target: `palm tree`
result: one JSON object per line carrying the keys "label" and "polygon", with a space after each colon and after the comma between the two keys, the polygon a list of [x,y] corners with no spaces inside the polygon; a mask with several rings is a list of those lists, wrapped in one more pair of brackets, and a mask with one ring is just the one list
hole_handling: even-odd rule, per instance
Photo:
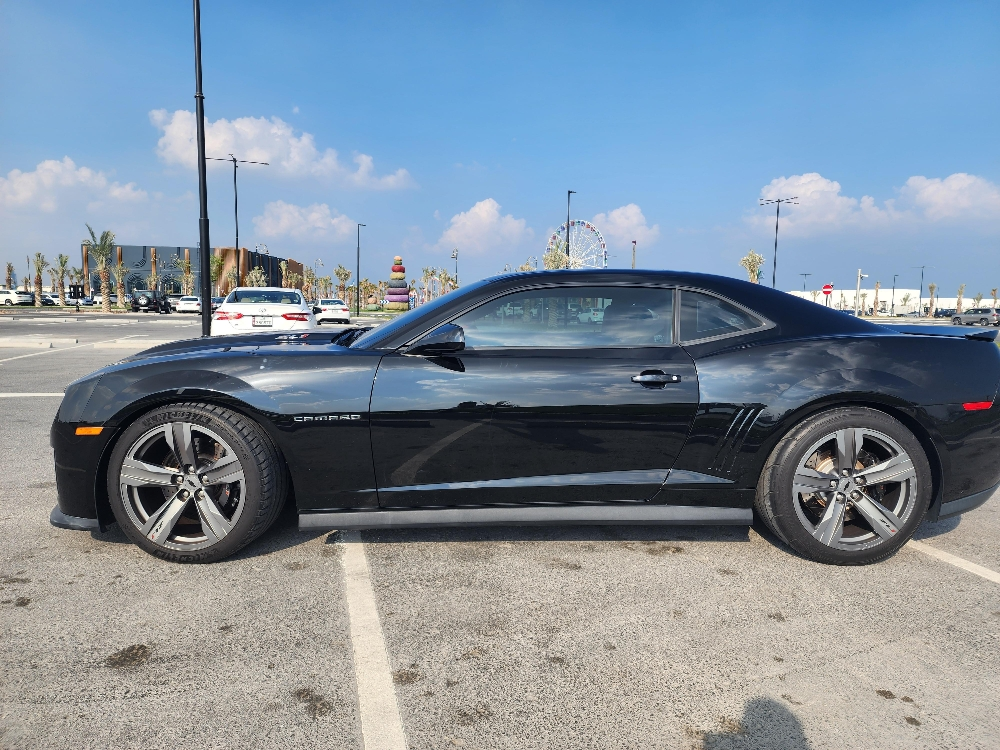
{"label": "palm tree", "polygon": [[[90,225],[86,224],[91,237],[83,243],[89,247],[89,256],[94,259],[101,282],[102,312],[110,314],[110,276],[109,265],[115,238],[115,234],[107,230],[103,231],[99,239]],[[156,273],[154,265],[153,272],[154,279]]]}
{"label": "palm tree", "polygon": [[70,284],[82,284],[82,279],[83,275],[82,268],[78,267],[71,267],[68,271],[68,275],[70,279]]}
{"label": "palm tree", "polygon": [[213,290],[217,293],[219,292],[218,283],[221,277],[225,262],[224,257],[212,254],[210,257],[210,279]]}
{"label": "palm tree", "polygon": [[[931,283],[928,285],[929,297],[928,312],[927,317],[932,317],[934,313],[934,303],[935,297],[938,287],[936,283]],[[918,315],[920,312],[918,309]]]}
{"label": "palm tree", "polygon": [[908,308],[908,305],[911,299],[911,294],[907,293],[902,296],[901,301],[904,308]]}
{"label": "palm tree", "polygon": [[874,291],[873,310],[873,314],[877,316],[879,311],[879,293],[881,285],[881,281],[876,281]]}
{"label": "palm tree", "polygon": [[749,253],[740,260],[740,265],[748,272],[748,278],[751,283],[758,283],[761,273],[764,261],[764,257],[758,254],[752,249]]}
{"label": "palm tree", "polygon": [[46,268],[50,265],[41,252],[36,252],[33,262],[35,273],[34,279],[35,299],[35,307],[42,307],[42,288],[43,274]]}
{"label": "palm tree", "polygon": [[973,307],[978,308],[982,301],[983,297],[983,293],[977,293],[973,300],[974,304]]}
{"label": "palm tree", "polygon": [[115,280],[115,285],[117,297],[117,307],[125,309],[125,294],[126,280],[130,270],[126,263],[119,263],[112,266],[110,270]]}
{"label": "palm tree", "polygon": [[226,275],[227,287],[227,293],[239,286],[239,275],[235,266],[230,268]]}
{"label": "palm tree", "polygon": [[13,289],[13,279],[15,268],[14,264],[11,262],[6,262],[6,278],[5,280],[7,289]]}
{"label": "palm tree", "polygon": [[65,278],[68,272],[69,257],[64,254],[59,254],[56,259],[56,263],[54,267],[54,277],[57,281],[58,295],[59,303],[62,307],[66,305],[65,292]]}
{"label": "palm tree", "polygon": [[998,288],[993,288],[991,291],[991,296],[993,300],[993,310],[997,309]]}
{"label": "palm tree", "polygon": [[962,307],[964,293],[966,285],[964,283],[959,286],[957,295],[956,306],[956,315],[960,315],[963,310],[963,305]]}
{"label": "palm tree", "polygon": [[338,264],[334,270],[334,274],[338,280],[338,294],[343,297],[346,293],[346,285],[352,276],[352,272],[341,264]]}

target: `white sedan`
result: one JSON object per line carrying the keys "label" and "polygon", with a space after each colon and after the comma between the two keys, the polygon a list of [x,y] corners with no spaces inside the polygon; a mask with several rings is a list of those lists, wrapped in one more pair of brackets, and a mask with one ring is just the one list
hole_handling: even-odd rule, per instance
{"label": "white sedan", "polygon": [[275,330],[311,330],[316,328],[316,320],[299,290],[273,287],[240,287],[231,291],[213,315],[211,335],[227,335],[243,333],[264,332]]}
{"label": "white sedan", "polygon": [[320,299],[317,305],[315,314],[317,323],[329,321],[350,324],[350,312],[349,308],[345,302],[339,299],[331,298],[333,299]]}
{"label": "white sedan", "polygon": [[193,296],[184,296],[179,299],[174,307],[175,312],[182,313],[188,312],[193,313],[201,313],[201,301],[199,297]]}

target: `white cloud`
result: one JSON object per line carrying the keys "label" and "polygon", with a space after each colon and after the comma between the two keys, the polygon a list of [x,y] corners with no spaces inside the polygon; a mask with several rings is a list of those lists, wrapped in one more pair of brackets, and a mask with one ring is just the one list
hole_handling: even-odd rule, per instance
{"label": "white cloud", "polygon": [[353,234],[356,224],[353,220],[324,204],[314,204],[304,207],[278,200],[265,205],[263,215],[254,217],[253,224],[260,235],[266,237],[319,238],[331,238],[335,241],[347,238]]}
{"label": "white cloud", "polygon": [[[826,178],[816,172],[777,178],[761,189],[761,199],[798,197],[798,205],[782,205],[781,232],[799,236],[849,228],[874,229],[916,227],[938,222],[961,219],[1000,220],[1000,188],[984,178],[959,172],[943,179],[911,176],[898,192],[898,197],[886,199],[880,208],[872,196],[863,195],[860,199],[843,195],[840,183]],[[755,215],[748,220],[758,226],[773,226],[773,213]]]}
{"label": "white cloud", "polygon": [[[223,157],[232,153],[245,160],[268,162],[271,166],[260,169],[273,169],[286,176],[310,176],[331,179],[347,186],[367,189],[388,190],[410,187],[415,184],[406,169],[399,169],[392,174],[380,176],[375,174],[373,157],[364,153],[353,157],[354,169],[342,163],[334,149],[328,148],[321,152],[316,146],[314,136],[305,132],[297,135],[292,126],[275,116],[269,120],[262,117],[242,117],[231,121],[224,119],[206,123],[206,155]],[[196,123],[194,113],[181,109],[169,114],[164,108],[149,112],[150,122],[163,133],[157,144],[157,154],[163,162],[194,169],[197,162],[195,139]]]}
{"label": "white cloud", "polygon": [[106,174],[86,167],[79,167],[67,156],[60,160],[47,160],[39,163],[32,172],[24,172],[16,169],[9,172],[6,177],[0,176],[0,207],[5,208],[15,207],[39,210],[48,214],[56,211],[62,200],[79,196],[94,200],[106,198],[127,202],[146,201],[147,192],[139,189],[133,181],[124,185],[109,180]]}
{"label": "white cloud", "polygon": [[659,225],[647,226],[647,221],[638,205],[632,203],[613,210],[607,213],[600,213],[595,216],[592,221],[601,231],[605,238],[621,244],[630,244],[634,239],[641,246],[646,246],[656,240],[660,233]]}
{"label": "white cloud", "polygon": [[455,215],[451,218],[449,227],[445,230],[437,244],[439,248],[450,249],[456,247],[465,252],[474,253],[483,253],[496,248],[506,248],[518,245],[524,240],[534,237],[533,230],[526,226],[526,219],[515,219],[510,213],[503,217],[500,212],[501,206],[492,197],[477,203],[467,211]]}

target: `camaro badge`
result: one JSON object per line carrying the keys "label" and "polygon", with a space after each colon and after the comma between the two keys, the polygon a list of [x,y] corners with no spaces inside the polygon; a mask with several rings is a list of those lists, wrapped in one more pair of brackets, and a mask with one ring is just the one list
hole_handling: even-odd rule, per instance
{"label": "camaro badge", "polygon": [[330,414],[328,415],[302,416],[297,416],[293,417],[293,422],[337,421],[340,420],[361,420],[361,414]]}

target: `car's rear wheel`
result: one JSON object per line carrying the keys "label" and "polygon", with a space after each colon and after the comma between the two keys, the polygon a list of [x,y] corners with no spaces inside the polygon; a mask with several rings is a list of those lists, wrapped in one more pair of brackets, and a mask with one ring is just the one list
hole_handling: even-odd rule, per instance
{"label": "car's rear wheel", "polygon": [[287,472],[276,448],[263,430],[251,420],[231,410],[207,404],[187,403],[161,407],[142,416],[122,433],[112,453],[108,469],[108,495],[116,520],[129,538],[152,555],[176,562],[212,562],[232,555],[270,527],[279,514],[287,493]]}
{"label": "car's rear wheel", "polygon": [[979,324],[984,327],[990,325],[990,321],[986,318],[982,318],[979,320]]}
{"label": "car's rear wheel", "polygon": [[962,320],[960,317],[956,316],[952,318],[952,324],[955,325],[962,325]]}
{"label": "car's rear wheel", "polygon": [[755,507],[763,521],[782,539],[802,555],[818,562],[846,565],[867,564],[882,560],[895,552],[909,539],[926,514],[932,491],[931,469],[921,444],[905,426],[893,417],[870,408],[837,408],[809,418],[780,441],[769,458],[758,485]]}

